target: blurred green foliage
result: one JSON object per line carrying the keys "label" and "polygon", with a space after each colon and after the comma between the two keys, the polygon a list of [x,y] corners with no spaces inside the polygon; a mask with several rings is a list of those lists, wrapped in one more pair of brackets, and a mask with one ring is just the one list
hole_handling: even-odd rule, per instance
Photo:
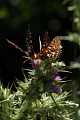
{"label": "blurred green foliage", "polygon": [[49,23],[51,19],[56,20],[57,18],[57,20],[60,25],[60,27],[58,31],[55,32],[57,32],[62,29],[63,26],[60,20],[61,19],[65,20],[63,21],[65,22],[67,18],[68,20],[69,13],[65,6],[64,5],[60,0],[56,1],[57,0],[43,0],[45,1],[41,0],[36,1],[38,0],[9,0],[7,1],[3,0],[1,1],[0,2],[0,21],[1,19],[0,29],[7,30],[11,33],[11,31],[16,34],[18,34],[16,33],[20,31],[18,30],[22,30],[25,26],[26,27],[28,23],[30,23],[32,28],[33,29],[35,33],[39,31],[41,31],[41,32],[45,29],[47,29],[43,27],[47,26],[49,27],[49,29],[55,31],[57,24],[55,26],[55,23],[51,23],[52,27],[54,28],[50,28],[51,26],[48,26]]}

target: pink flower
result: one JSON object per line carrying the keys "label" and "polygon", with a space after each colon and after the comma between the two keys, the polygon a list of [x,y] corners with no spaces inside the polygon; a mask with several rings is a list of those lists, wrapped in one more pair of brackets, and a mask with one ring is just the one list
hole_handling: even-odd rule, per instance
{"label": "pink flower", "polygon": [[60,78],[62,77],[58,75],[58,77],[57,75],[54,79],[55,81],[59,81],[63,79]]}
{"label": "pink flower", "polygon": [[53,90],[54,93],[59,94],[63,91],[62,90],[59,86],[56,86]]}
{"label": "pink flower", "polygon": [[41,60],[39,59],[34,59],[32,62],[32,67],[35,68],[39,67],[41,63]]}
{"label": "pink flower", "polygon": [[51,73],[57,74],[59,70],[58,67],[53,67],[51,71],[53,72]]}

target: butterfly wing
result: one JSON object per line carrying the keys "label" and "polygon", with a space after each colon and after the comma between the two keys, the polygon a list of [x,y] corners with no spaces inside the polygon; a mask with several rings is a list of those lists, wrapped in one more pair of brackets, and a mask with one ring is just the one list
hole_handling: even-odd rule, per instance
{"label": "butterfly wing", "polygon": [[60,47],[61,49],[60,45],[61,47],[61,42],[59,37],[57,35],[50,43],[49,45],[48,43],[48,45],[44,51],[43,50],[43,55],[48,57],[49,58],[55,59],[60,55],[61,51]]}
{"label": "butterfly wing", "polygon": [[47,46],[49,45],[50,41],[49,35],[47,31],[44,33],[43,41],[42,50],[40,51],[44,51]]}
{"label": "butterfly wing", "polygon": [[28,25],[27,35],[26,39],[26,43],[27,51],[28,52],[30,56],[34,53],[34,50],[32,40],[31,30],[30,29],[30,25]]}

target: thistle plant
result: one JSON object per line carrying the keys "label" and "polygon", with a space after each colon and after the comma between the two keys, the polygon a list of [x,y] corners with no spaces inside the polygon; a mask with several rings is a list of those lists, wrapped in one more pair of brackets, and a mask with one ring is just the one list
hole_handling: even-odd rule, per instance
{"label": "thistle plant", "polygon": [[55,61],[51,59],[48,59],[42,60],[37,59],[32,61],[32,69],[28,70],[29,75],[27,79],[24,73],[24,82],[22,82],[18,81],[19,87],[17,88],[17,92],[15,92],[14,96],[14,100],[13,104],[14,114],[11,114],[11,118],[14,120],[76,120],[73,116],[78,106],[79,105],[71,101],[66,100],[68,95],[68,94],[65,90],[64,92],[62,91],[61,82],[62,80],[59,74],[59,72],[63,71],[64,66],[65,66],[63,62],[61,62]]}
{"label": "thistle plant", "polygon": [[[14,46],[22,52],[27,56],[27,58],[31,60],[32,68],[33,69],[27,69],[28,73],[28,77],[26,77],[24,73],[24,68],[23,70],[24,78],[24,82],[17,80],[19,86],[17,87],[17,91],[12,93],[10,93],[10,89],[8,96],[5,96],[7,97],[3,99],[2,98],[0,103],[2,107],[2,112],[6,114],[5,115],[7,114],[6,120],[75,120],[77,119],[73,116],[75,115],[78,104],[75,103],[71,101],[67,100],[68,94],[65,90],[63,93],[62,83],[63,79],[60,75],[61,74],[59,73],[64,71],[65,64],[64,63],[59,61],[58,58],[61,52],[61,47],[60,40],[58,36],[53,39],[50,43],[47,43],[48,37],[46,32],[45,37],[45,39],[46,47],[41,49],[41,51],[37,54],[33,53],[35,54],[32,56],[28,56],[29,54],[13,43],[6,39],[6,41]],[[29,44],[30,46],[32,42],[30,40],[30,44]],[[5,108],[7,108],[6,110],[7,112],[5,113]],[[29,48],[31,47],[29,46],[28,46]],[[31,36],[30,39],[31,40]],[[4,114],[3,115],[4,118]]]}

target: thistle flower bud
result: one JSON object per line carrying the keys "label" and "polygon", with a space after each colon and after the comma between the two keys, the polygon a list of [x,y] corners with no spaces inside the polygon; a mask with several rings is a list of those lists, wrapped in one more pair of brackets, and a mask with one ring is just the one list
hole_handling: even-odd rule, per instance
{"label": "thistle flower bud", "polygon": [[59,94],[63,91],[62,90],[59,86],[56,86],[53,90],[54,93]]}
{"label": "thistle flower bud", "polygon": [[39,59],[34,59],[32,62],[32,67],[34,68],[38,68],[40,66],[41,62],[41,60]]}
{"label": "thistle flower bud", "polygon": [[54,67],[51,69],[52,73],[57,74],[59,70],[58,67]]}
{"label": "thistle flower bud", "polygon": [[56,81],[60,81],[61,80],[61,76],[57,75],[59,76],[57,76],[53,79]]}

